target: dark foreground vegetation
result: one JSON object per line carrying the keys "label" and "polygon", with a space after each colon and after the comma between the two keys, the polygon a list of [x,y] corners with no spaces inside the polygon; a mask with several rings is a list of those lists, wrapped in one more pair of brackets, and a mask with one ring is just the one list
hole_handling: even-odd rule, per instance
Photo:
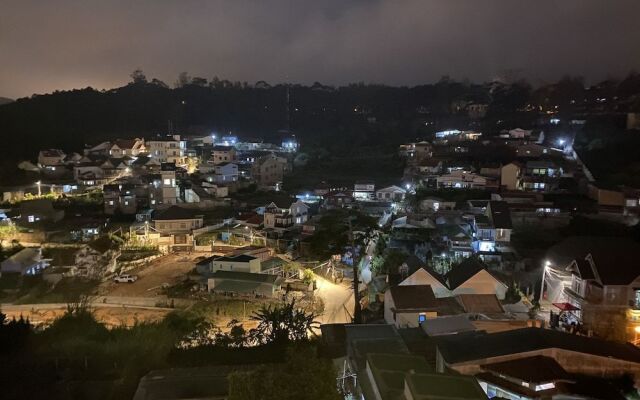
{"label": "dark foreground vegetation", "polygon": [[239,372],[232,372],[229,378],[229,397],[236,400],[293,398],[302,399],[337,399],[334,371],[329,360],[318,359],[315,341],[307,339],[309,331],[315,326],[315,315],[306,313],[293,304],[263,308],[252,316],[259,327],[247,330],[234,321],[228,330],[221,330],[187,313],[174,312],[160,322],[139,324],[130,328],[123,327],[111,329],[96,321],[87,305],[79,302],[69,306],[67,313],[45,329],[36,329],[24,319],[8,321],[0,312],[0,383],[3,399],[131,399],[142,376],[153,370],[177,367],[196,367],[220,365],[237,366]]}

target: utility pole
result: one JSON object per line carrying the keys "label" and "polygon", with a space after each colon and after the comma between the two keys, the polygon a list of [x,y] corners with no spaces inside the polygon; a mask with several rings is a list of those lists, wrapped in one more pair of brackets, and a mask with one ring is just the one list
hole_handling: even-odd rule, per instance
{"label": "utility pole", "polygon": [[361,310],[359,290],[359,265],[360,257],[356,257],[356,252],[354,235],[353,235],[351,218],[350,215],[348,219],[349,227],[349,235],[350,237],[353,255],[352,259],[353,267],[353,280],[354,300],[354,304],[353,323],[357,324],[361,323]]}

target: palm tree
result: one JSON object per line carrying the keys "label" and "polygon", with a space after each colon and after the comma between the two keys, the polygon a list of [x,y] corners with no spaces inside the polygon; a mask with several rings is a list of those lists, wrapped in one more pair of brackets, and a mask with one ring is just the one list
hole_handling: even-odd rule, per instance
{"label": "palm tree", "polygon": [[306,340],[310,334],[315,334],[314,330],[318,328],[319,324],[316,320],[317,315],[312,312],[308,312],[296,306],[295,300],[290,303],[272,306],[263,306],[250,317],[250,320],[258,322],[258,326],[250,330],[249,335],[252,342],[256,344],[277,343]]}

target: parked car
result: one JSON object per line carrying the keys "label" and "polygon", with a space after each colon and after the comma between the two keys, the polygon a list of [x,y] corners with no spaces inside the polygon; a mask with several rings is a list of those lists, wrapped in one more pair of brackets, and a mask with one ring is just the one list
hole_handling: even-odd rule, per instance
{"label": "parked car", "polygon": [[132,275],[124,274],[123,275],[119,275],[114,278],[114,282],[119,283],[131,283],[135,282],[138,278],[136,275]]}

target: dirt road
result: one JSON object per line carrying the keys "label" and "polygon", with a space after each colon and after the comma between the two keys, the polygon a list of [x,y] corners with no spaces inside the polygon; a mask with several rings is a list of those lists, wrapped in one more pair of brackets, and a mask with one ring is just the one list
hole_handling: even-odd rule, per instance
{"label": "dirt road", "polygon": [[154,297],[158,295],[161,290],[163,284],[173,285],[183,279],[187,273],[195,267],[195,259],[202,256],[201,252],[200,254],[171,254],[157,259],[148,265],[129,272],[127,273],[138,276],[138,280],[133,283],[122,283],[106,282],[100,285],[99,294],[103,296],[138,297]]}

